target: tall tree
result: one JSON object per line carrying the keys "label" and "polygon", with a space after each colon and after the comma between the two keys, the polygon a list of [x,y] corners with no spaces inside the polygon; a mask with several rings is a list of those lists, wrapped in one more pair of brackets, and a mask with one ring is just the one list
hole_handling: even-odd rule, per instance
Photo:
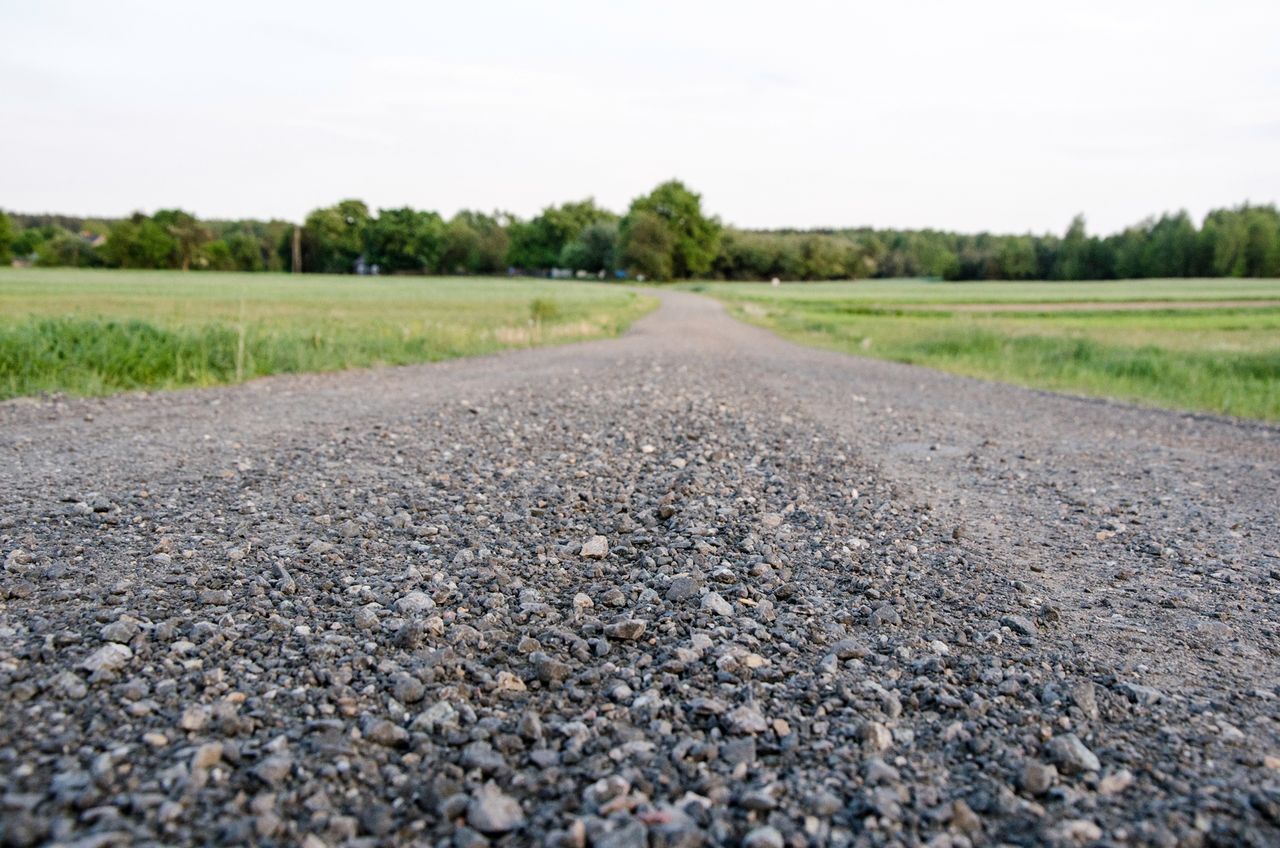
{"label": "tall tree", "polygon": [[13,243],[16,237],[16,231],[12,220],[9,215],[0,210],[0,264],[7,264],[12,261],[13,255],[11,251]]}
{"label": "tall tree", "polygon": [[646,250],[651,249],[653,241],[648,230],[656,219],[666,228],[671,243],[670,272],[666,275],[681,278],[708,274],[713,264],[719,246],[721,227],[719,221],[702,213],[700,195],[691,191],[680,182],[673,180],[660,185],[649,194],[635,199],[619,227],[624,253],[631,253],[630,241],[638,223],[643,220],[645,225],[641,232],[646,240]]}
{"label": "tall tree", "polygon": [[618,224],[613,221],[601,221],[589,225],[573,240],[563,247],[559,261],[559,265],[576,271],[580,270],[593,273],[614,271],[618,264],[618,251],[619,229]]}
{"label": "tall tree", "polygon": [[420,211],[406,207],[397,209],[380,209],[377,217],[366,224],[364,235],[366,260],[389,272],[432,273],[440,270],[440,261],[445,249],[445,225],[440,215],[434,212]]}
{"label": "tall tree", "polygon": [[333,206],[314,210],[305,218],[302,241],[303,267],[305,271],[329,273],[353,273],[356,262],[364,252],[364,231],[370,220],[369,208],[361,201],[348,199]]}
{"label": "tall tree", "polygon": [[674,264],[675,236],[667,221],[655,212],[640,209],[624,218],[624,234],[622,242],[622,258],[628,271],[634,274],[657,280],[671,279],[674,274]]}
{"label": "tall tree", "polygon": [[168,229],[142,213],[136,213],[128,219],[115,223],[109,231],[106,242],[101,249],[102,257],[107,264],[114,267],[140,269],[160,269],[178,267],[180,252],[178,243]]}
{"label": "tall tree", "polygon": [[447,224],[445,234],[445,245],[441,263],[441,272],[480,274],[499,272],[505,268],[509,242],[507,230],[504,224],[511,220],[510,216],[503,213],[488,214],[469,210],[460,210]]}
{"label": "tall tree", "polygon": [[1245,211],[1246,221],[1246,239],[1244,251],[1245,273],[1253,277],[1271,277],[1280,276],[1280,218],[1274,206],[1266,207],[1247,207]]}
{"label": "tall tree", "polygon": [[80,234],[56,227],[56,232],[37,246],[35,265],[43,267],[94,267],[101,264],[101,259],[88,240]]}
{"label": "tall tree", "polygon": [[181,270],[187,271],[201,259],[201,250],[212,238],[210,230],[199,222],[195,216],[180,209],[158,211],[153,217],[155,223],[165,228],[173,238],[177,246],[178,263]]}

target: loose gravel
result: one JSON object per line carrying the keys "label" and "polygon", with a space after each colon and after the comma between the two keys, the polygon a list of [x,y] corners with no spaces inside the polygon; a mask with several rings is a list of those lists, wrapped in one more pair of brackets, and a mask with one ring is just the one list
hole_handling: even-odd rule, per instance
{"label": "loose gravel", "polygon": [[708,300],[666,292],[663,306],[622,339],[414,368],[268,379],[236,388],[95,400],[29,400],[0,406],[0,845],[169,845],[173,844],[547,846],[1067,845],[1264,845],[1280,843],[1280,641],[1274,625],[1280,584],[1280,430],[1056,396],[795,347],[730,320]]}

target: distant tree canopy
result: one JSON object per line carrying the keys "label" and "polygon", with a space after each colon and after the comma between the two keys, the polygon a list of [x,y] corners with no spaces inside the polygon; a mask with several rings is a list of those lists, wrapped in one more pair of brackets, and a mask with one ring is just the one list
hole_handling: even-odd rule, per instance
{"label": "distant tree canopy", "polygon": [[[136,212],[131,218],[113,225],[101,250],[105,263],[110,267],[141,269],[155,269],[179,267],[179,244],[163,221]],[[156,213],[158,218],[165,213]]]}
{"label": "distant tree canopy", "polygon": [[560,257],[566,246],[593,224],[616,221],[618,216],[596,206],[592,197],[582,201],[562,204],[558,207],[547,207],[537,216],[527,222],[513,221],[509,228],[510,242],[507,258],[509,266],[526,270],[541,270],[560,266]]}
{"label": "distant tree canopy", "polygon": [[363,201],[351,199],[309,212],[300,228],[283,220],[203,220],[178,208],[112,220],[0,211],[0,261],[56,266],[246,271],[290,271],[294,229],[300,229],[302,272],[341,273],[376,267],[380,273],[441,274],[549,273],[554,269],[594,276],[619,274],[663,280],[688,278],[822,280],[873,277],[931,277],[948,280],[1052,280],[1166,277],[1280,277],[1280,213],[1274,205],[1244,205],[1210,211],[1200,226],[1185,212],[1165,213],[1106,236],[1090,235],[1082,215],[1072,220],[1062,235],[963,234],[932,230],[835,229],[815,231],[735,229],[704,213],[699,195],[674,179],[635,199],[621,218],[590,199],[549,206],[527,221],[502,212],[460,211],[446,222],[437,212],[402,208],[371,211]]}
{"label": "distant tree canopy", "polygon": [[487,214],[475,211],[461,210],[447,224],[444,235],[444,249],[440,262],[440,272],[451,274],[493,274],[505,270],[507,257],[510,245],[509,228],[514,217],[503,213]]}
{"label": "distant tree canopy", "polygon": [[619,226],[616,221],[606,220],[590,224],[562,249],[558,264],[573,271],[582,271],[596,274],[613,270],[619,266]]}

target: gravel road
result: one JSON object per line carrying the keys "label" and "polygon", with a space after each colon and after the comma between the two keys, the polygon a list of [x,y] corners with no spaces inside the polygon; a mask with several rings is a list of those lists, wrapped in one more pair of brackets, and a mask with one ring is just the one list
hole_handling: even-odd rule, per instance
{"label": "gravel road", "polygon": [[0,844],[136,844],[688,846],[1280,844],[1280,494],[1280,429],[1059,396],[798,347],[729,319],[712,300],[672,292],[622,339],[407,368],[265,379],[239,387],[93,400],[26,400],[0,406]]}

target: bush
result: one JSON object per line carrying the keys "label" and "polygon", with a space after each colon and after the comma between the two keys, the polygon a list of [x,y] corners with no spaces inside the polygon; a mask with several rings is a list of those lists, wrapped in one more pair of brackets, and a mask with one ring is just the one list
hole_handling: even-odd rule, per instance
{"label": "bush", "polygon": [[530,305],[530,311],[532,320],[537,323],[555,320],[560,314],[560,309],[557,303],[553,300],[545,298],[535,298]]}

